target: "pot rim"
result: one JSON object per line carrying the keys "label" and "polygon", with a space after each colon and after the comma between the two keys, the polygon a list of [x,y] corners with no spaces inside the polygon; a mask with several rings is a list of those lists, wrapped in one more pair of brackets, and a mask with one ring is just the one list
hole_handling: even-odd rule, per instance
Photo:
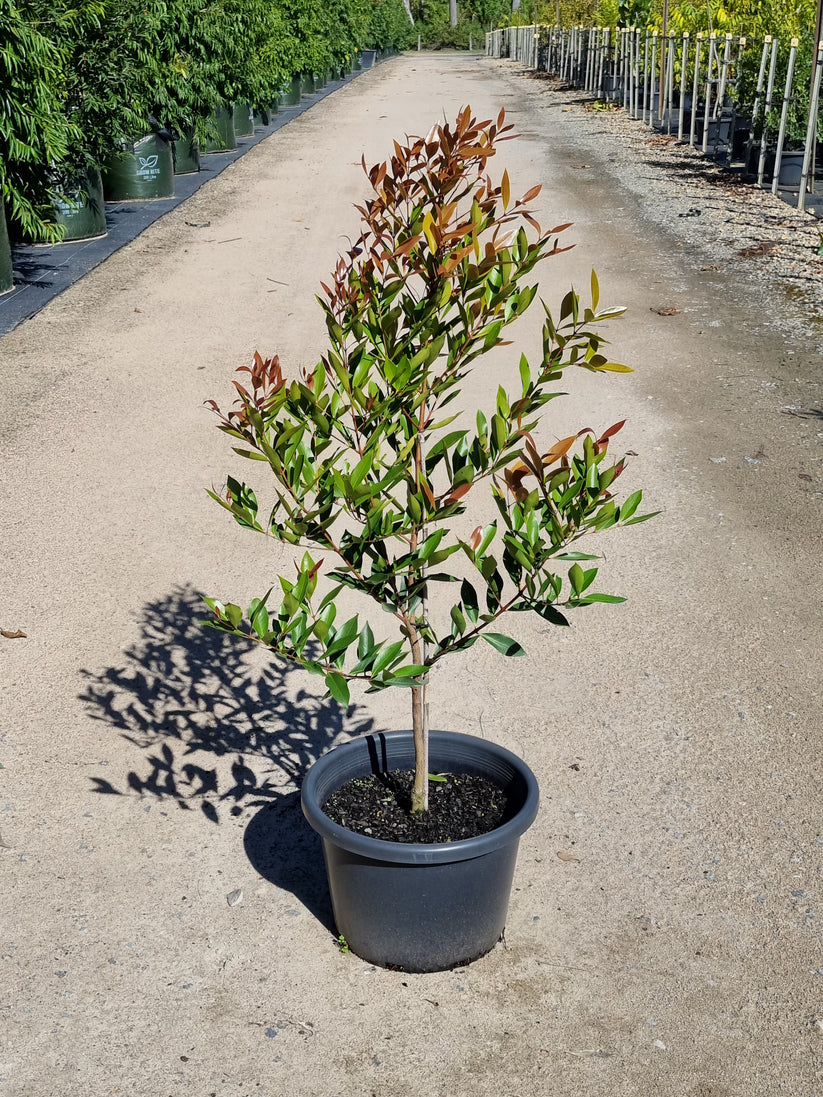
{"label": "pot rim", "polygon": [[357,761],[362,758],[365,767],[359,772],[374,772],[374,758],[382,753],[384,762],[391,762],[386,756],[392,745],[404,745],[412,741],[412,731],[388,731],[358,737],[331,749],[310,767],[301,789],[301,805],[308,823],[323,839],[360,856],[400,864],[442,864],[472,859],[492,852],[517,840],[533,824],[539,805],[539,791],[536,778],[526,763],[511,751],[491,741],[462,733],[434,731],[430,732],[430,746],[434,755],[439,747],[453,755],[449,762],[459,770],[461,762],[478,767],[483,759],[491,764],[487,775],[505,785],[507,775],[509,783],[521,786],[523,802],[512,818],[492,831],[471,838],[442,843],[403,843],[374,838],[350,830],[334,822],[322,812],[321,803],[333,789],[319,789],[330,770],[343,768],[342,779],[336,787],[357,774]]}

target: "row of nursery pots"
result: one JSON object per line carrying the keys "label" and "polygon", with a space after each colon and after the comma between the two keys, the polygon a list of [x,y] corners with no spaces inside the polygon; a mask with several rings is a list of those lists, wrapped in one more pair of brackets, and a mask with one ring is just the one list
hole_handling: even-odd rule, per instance
{"label": "row of nursery pots", "polygon": [[[731,160],[742,161],[747,176],[758,176],[761,146],[759,141],[753,137],[751,121],[742,115],[736,115],[732,109],[724,109],[718,117],[709,117],[706,143],[710,151],[730,156]],[[805,152],[803,148],[783,148],[778,179],[779,188],[787,190],[797,189],[800,185],[802,169]],[[658,97],[656,93],[650,110],[655,130],[676,134],[681,121],[678,103],[664,110],[662,118],[657,115]],[[705,125],[705,105],[699,102],[694,123],[694,142],[699,146],[703,144]],[[692,103],[690,95],[684,102],[682,121],[684,141],[690,139],[692,122]],[[764,177],[771,180],[774,174],[776,158],[774,148],[767,148],[764,160]],[[823,146],[818,145],[816,163],[823,163]]]}
{"label": "row of nursery pots", "polygon": [[[234,151],[237,147],[237,139],[252,136],[256,127],[266,127],[281,105],[297,106],[301,98],[323,88],[336,74],[329,72],[322,75],[302,74],[294,77],[279,99],[274,100],[267,110],[256,111],[248,104],[236,104],[232,107],[217,107],[215,111],[215,137],[202,149],[192,134],[173,135],[164,129],[147,134],[113,154],[100,169],[92,168],[81,178],[62,181],[61,195],[53,207],[54,221],[64,229],[63,243],[91,239],[106,234],[105,202],[165,200],[174,196],[174,176],[200,171],[200,155]],[[0,295],[14,288],[10,244],[4,215],[0,205]],[[351,63],[352,71],[374,61],[374,51],[364,51],[363,61],[358,54]]]}

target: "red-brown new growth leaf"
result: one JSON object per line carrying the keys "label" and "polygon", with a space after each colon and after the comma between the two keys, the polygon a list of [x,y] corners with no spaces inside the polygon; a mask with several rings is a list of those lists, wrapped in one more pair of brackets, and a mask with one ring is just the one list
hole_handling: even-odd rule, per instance
{"label": "red-brown new growth leaf", "polygon": [[[607,453],[609,440],[615,436],[625,424],[626,420],[622,420],[607,429],[598,436],[592,428],[583,428],[575,434],[559,440],[541,456],[531,436],[527,434],[524,439],[524,450],[519,461],[504,470],[504,480],[508,489],[517,502],[523,502],[528,496],[529,492],[522,481],[529,475],[533,476],[541,482],[545,482],[545,470],[560,462],[561,468],[569,466],[569,455],[575,443],[586,434],[595,436],[594,453],[598,455]],[[622,459],[615,464],[614,480],[620,475],[625,464]],[[610,493],[605,490],[602,494],[604,498],[610,497]]]}

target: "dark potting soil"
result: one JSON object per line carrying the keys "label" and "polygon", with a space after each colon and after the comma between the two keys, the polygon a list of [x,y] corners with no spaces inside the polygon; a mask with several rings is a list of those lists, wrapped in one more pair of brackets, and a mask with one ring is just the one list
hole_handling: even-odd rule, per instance
{"label": "dark potting soil", "polygon": [[323,806],[324,813],[334,822],[352,831],[377,839],[407,843],[434,843],[458,841],[490,832],[505,820],[507,797],[500,787],[481,776],[442,774],[443,779],[429,780],[429,811],[424,813],[410,814],[413,771],[395,770],[351,779],[333,794]]}

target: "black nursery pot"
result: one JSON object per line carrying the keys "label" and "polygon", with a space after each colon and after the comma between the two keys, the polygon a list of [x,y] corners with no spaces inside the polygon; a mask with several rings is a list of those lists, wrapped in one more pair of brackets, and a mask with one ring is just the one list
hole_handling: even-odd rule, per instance
{"label": "black nursery pot", "polygon": [[333,749],[312,766],[302,786],[302,807],[309,824],[321,836],[337,930],[354,953],[373,964],[416,972],[440,971],[470,962],[491,949],[503,933],[520,837],[534,821],[539,803],[538,785],[532,771],[515,755],[500,746],[472,736],[432,731],[430,738],[430,771],[482,775],[505,789],[510,806],[505,820],[497,829],[474,838],[447,843],[395,843],[357,834],[334,823],[322,812],[322,804],[349,779],[397,769],[414,769],[413,733],[402,731],[363,737]]}

